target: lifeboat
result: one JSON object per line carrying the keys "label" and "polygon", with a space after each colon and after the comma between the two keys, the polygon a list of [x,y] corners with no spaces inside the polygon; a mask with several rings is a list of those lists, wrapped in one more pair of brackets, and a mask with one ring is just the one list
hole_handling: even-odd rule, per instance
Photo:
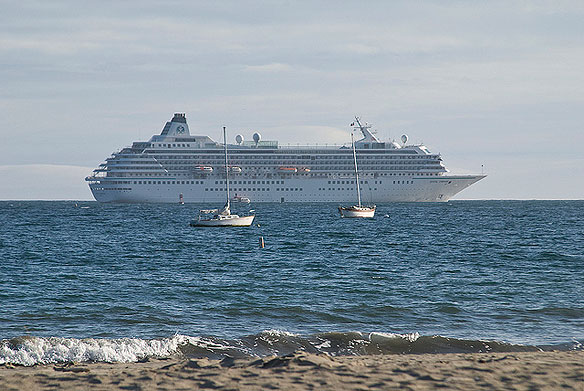
{"label": "lifeboat", "polygon": [[299,170],[297,168],[293,167],[281,167],[280,166],[279,171],[287,173],[295,173]]}
{"label": "lifeboat", "polygon": [[196,171],[200,172],[204,172],[208,173],[213,172],[213,167],[207,166],[197,166],[193,169]]}
{"label": "lifeboat", "polygon": [[240,167],[236,166],[232,166],[230,167],[229,168],[229,172],[234,173],[241,173],[242,171],[242,169]]}
{"label": "lifeboat", "polygon": [[233,201],[231,202],[236,202],[249,204],[251,201],[248,197],[240,196],[234,196],[231,200]]}
{"label": "lifeboat", "polygon": [[299,171],[302,172],[309,172],[312,171],[308,168],[300,168]]}

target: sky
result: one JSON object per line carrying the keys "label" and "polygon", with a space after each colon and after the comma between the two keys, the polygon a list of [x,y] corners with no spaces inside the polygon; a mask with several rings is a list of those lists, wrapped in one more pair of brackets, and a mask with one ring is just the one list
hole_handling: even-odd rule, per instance
{"label": "sky", "polygon": [[344,143],[350,140],[350,123],[355,115],[372,124],[381,139],[394,139],[406,133],[413,144],[423,142],[433,152],[439,152],[453,174],[486,172],[488,177],[460,193],[455,199],[584,199],[584,156],[579,149],[584,143],[584,1],[574,1],[220,1],[130,1],[0,0],[0,199],[93,199],[84,179],[114,151],[158,133],[175,112],[185,112],[192,133],[220,140],[222,126],[249,139],[258,130],[265,140],[279,140],[281,144]]}

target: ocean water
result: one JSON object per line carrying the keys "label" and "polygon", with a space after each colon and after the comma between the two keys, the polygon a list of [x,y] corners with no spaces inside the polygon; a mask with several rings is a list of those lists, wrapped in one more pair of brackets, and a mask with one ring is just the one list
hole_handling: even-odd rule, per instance
{"label": "ocean water", "polygon": [[[102,204],[91,202],[35,202],[4,201],[0,203],[0,364],[8,362],[27,365],[64,361],[136,361],[148,356],[242,357],[284,354],[300,349],[331,354],[366,354],[581,349],[584,342],[584,201],[455,201],[439,204],[396,203],[379,205],[374,220],[339,219],[335,204],[256,204],[257,225],[249,228],[194,228],[188,226],[199,207],[212,207],[216,205]],[[266,247],[258,248],[259,237],[265,238]]]}

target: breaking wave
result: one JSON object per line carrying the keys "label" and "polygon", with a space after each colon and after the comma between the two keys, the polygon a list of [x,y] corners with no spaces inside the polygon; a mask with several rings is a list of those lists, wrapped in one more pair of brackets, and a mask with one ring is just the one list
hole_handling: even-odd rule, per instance
{"label": "breaking wave", "polygon": [[123,338],[115,339],[103,339],[91,338],[83,339],[52,337],[48,338],[29,336],[0,340],[0,364],[30,365],[70,362],[135,362],[149,358],[161,358],[175,356],[182,356],[192,358],[202,358],[221,359],[226,357],[243,358],[286,355],[296,351],[305,351],[311,353],[324,353],[332,356],[343,355],[450,353],[507,352],[557,350],[584,350],[583,343],[576,341],[560,345],[548,346],[535,346],[511,344],[494,341],[467,340],[436,336],[421,336],[417,333],[406,334],[346,332],[330,332],[304,336],[277,330],[269,330],[253,335],[245,336],[238,339],[226,339],[214,337],[195,337],[178,334],[172,337],[156,339]]}

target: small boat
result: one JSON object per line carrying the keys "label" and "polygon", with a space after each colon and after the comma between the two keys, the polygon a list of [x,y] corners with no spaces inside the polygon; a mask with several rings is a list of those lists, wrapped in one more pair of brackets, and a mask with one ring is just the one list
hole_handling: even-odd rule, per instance
{"label": "small boat", "polygon": [[228,159],[226,137],[226,128],[223,126],[224,139],[225,159],[226,189],[226,203],[221,210],[215,209],[204,209],[199,211],[198,218],[190,223],[191,226],[202,227],[224,227],[251,226],[255,217],[255,213],[252,209],[248,215],[242,216],[236,214],[232,214],[230,208],[229,185],[229,180]]}
{"label": "small boat", "polygon": [[220,212],[218,209],[204,210],[200,210],[198,219],[191,222],[190,226],[207,227],[225,227],[229,226],[234,227],[244,227],[251,226],[255,217],[254,210],[250,210],[250,214],[245,216],[240,216],[236,214],[232,214],[230,211],[230,206],[228,202]]}
{"label": "small boat", "polygon": [[247,197],[241,196],[237,196],[237,195],[232,198],[232,202],[245,203],[249,204],[250,202],[251,204],[251,200]]}
{"label": "small boat", "polygon": [[[235,166],[230,166],[229,168],[229,172],[232,173],[241,173],[242,171],[241,167]],[[225,168],[222,168],[222,172],[224,173],[225,172]]]}
{"label": "small boat", "polygon": [[375,210],[376,206],[361,206],[356,205],[349,207],[339,207],[339,211],[342,217],[353,218],[361,217],[366,218],[370,218],[374,217]]}
{"label": "small boat", "polygon": [[349,207],[345,207],[339,206],[339,210],[341,217],[354,218],[370,218],[374,217],[376,206],[374,205],[369,206],[365,206],[361,204],[361,198],[357,165],[356,153],[353,133],[351,133],[352,146],[353,152],[354,161],[355,177],[355,183],[357,192],[357,196],[358,204]]}
{"label": "small boat", "polygon": [[209,173],[213,172],[213,167],[207,166],[197,166],[193,169],[196,171],[205,172]]}
{"label": "small boat", "polygon": [[311,171],[310,168],[306,168],[307,167],[303,168],[300,168],[299,171],[302,172],[309,172]]}
{"label": "small boat", "polygon": [[283,172],[290,173],[295,173],[299,170],[295,167],[280,167],[279,170]]}

